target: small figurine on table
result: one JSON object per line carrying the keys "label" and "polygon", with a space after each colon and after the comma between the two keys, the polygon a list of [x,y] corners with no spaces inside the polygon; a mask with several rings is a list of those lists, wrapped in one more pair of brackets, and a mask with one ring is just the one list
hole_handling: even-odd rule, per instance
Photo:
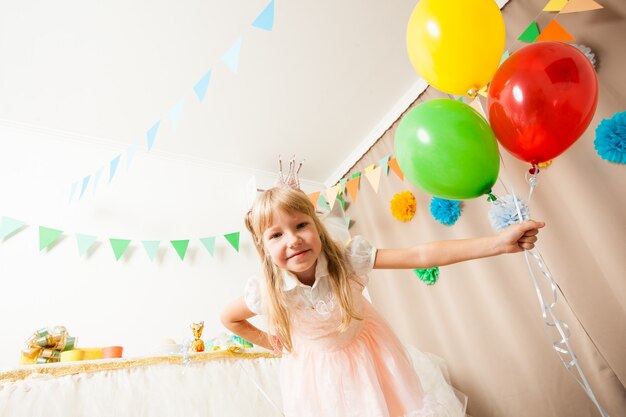
{"label": "small figurine on table", "polygon": [[192,330],[194,335],[194,339],[190,347],[190,351],[195,352],[203,352],[205,348],[204,343],[200,338],[202,334],[204,323],[203,321],[196,323],[194,323],[190,326]]}

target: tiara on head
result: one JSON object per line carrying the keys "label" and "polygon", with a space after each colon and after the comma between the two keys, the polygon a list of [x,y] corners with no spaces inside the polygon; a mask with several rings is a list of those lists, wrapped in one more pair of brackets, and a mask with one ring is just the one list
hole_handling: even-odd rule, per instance
{"label": "tiara on head", "polygon": [[282,188],[288,188],[296,190],[300,190],[300,185],[299,181],[298,174],[305,160],[301,160],[298,165],[296,170],[295,154],[289,161],[289,168],[286,177],[283,172],[282,161],[279,154],[279,171],[276,186]]}

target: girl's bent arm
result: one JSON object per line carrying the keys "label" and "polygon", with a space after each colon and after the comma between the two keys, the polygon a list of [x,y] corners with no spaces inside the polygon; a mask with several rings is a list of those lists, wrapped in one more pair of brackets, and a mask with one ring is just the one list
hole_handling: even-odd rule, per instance
{"label": "girl's bent arm", "polygon": [[378,249],[374,268],[381,269],[403,269],[426,268],[446,265],[469,260],[483,258],[508,253],[514,253],[533,248],[537,238],[538,229],[544,226],[544,222],[528,221],[521,224],[514,225],[502,231],[499,235],[471,239],[440,241],[428,243],[405,249]]}
{"label": "girl's bent arm", "polygon": [[224,326],[233,333],[254,344],[270,350],[274,350],[269,341],[269,335],[251,324],[248,319],[257,315],[249,309],[245,303],[244,298],[240,297],[228,305],[221,313],[221,321]]}

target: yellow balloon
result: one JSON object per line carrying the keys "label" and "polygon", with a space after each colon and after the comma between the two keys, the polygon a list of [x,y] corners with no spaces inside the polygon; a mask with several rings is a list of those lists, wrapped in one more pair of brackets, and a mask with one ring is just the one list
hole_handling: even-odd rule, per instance
{"label": "yellow balloon", "polygon": [[418,73],[431,85],[442,91],[450,94],[463,95],[474,89],[479,90],[489,82],[497,69],[504,50],[505,40],[505,27],[501,12],[494,0],[420,0],[412,12],[407,29],[407,49],[412,64]]}

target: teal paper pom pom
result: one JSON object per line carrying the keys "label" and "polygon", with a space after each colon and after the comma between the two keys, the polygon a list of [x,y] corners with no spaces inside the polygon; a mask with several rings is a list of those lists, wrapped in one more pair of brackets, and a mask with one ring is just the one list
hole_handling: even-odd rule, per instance
{"label": "teal paper pom pom", "polygon": [[439,275],[439,267],[433,267],[435,268],[417,269],[414,270],[420,280],[424,282],[428,285],[433,285],[437,282]]}
{"label": "teal paper pom pom", "polygon": [[599,156],[603,159],[612,162],[626,164],[626,111],[617,113],[610,119],[603,119],[596,129],[596,137],[594,142],[594,146]]}
{"label": "teal paper pom pom", "polygon": [[448,200],[436,197],[433,197],[430,204],[430,211],[432,215],[436,220],[445,225],[449,226],[454,224],[458,219],[460,215],[461,211],[461,202],[453,200]]}

